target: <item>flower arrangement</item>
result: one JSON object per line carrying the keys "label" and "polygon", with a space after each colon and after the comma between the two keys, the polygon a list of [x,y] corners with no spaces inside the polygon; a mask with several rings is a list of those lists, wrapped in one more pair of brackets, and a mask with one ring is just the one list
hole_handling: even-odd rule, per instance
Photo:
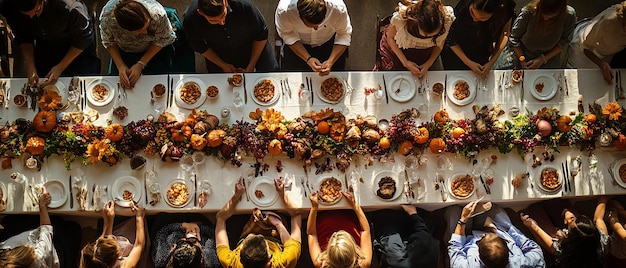
{"label": "flower arrangement", "polygon": [[431,121],[417,123],[415,110],[406,110],[392,116],[387,127],[382,125],[375,116],[358,116],[349,120],[339,112],[327,108],[316,112],[307,112],[300,117],[288,120],[277,109],[258,109],[249,115],[251,121],[240,120],[231,125],[219,124],[218,118],[204,111],[195,110],[181,122],[172,114],[164,113],[155,121],[141,120],[133,121],[126,125],[112,124],[105,126],[97,126],[89,122],[72,123],[65,120],[53,120],[54,111],[47,111],[45,125],[35,126],[35,120],[18,119],[13,123],[0,127],[0,153],[3,157],[2,168],[11,168],[11,159],[26,155],[61,156],[68,170],[74,161],[89,165],[101,162],[114,166],[124,154],[129,158],[141,151],[148,155],[158,154],[163,161],[177,161],[182,155],[199,151],[240,167],[243,156],[250,156],[260,162],[269,154],[276,155],[285,154],[290,158],[302,161],[305,166],[310,166],[314,160],[333,155],[337,158],[336,168],[344,170],[349,166],[353,157],[360,155],[370,159],[392,159],[391,153],[419,154],[428,149],[434,153],[454,153],[471,159],[484,150],[496,147],[502,155],[516,150],[521,155],[532,152],[536,146],[543,146],[556,152],[560,146],[578,147],[582,150],[594,150],[597,144],[610,145],[621,150],[626,150],[626,119],[622,114],[623,108],[616,103],[610,102],[603,107],[598,104],[589,105],[589,114],[580,113],[564,115],[554,108],[543,108],[534,113],[527,111],[503,121],[499,117],[505,113],[499,106],[474,106],[475,118],[452,119],[445,110],[438,111]]}

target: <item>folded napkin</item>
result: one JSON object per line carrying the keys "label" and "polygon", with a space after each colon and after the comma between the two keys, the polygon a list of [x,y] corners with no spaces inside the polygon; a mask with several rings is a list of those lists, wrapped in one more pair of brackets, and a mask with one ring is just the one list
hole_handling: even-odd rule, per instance
{"label": "folded napkin", "polygon": [[100,185],[95,185],[92,198],[93,202],[93,208],[91,208],[95,211],[101,211],[102,209],[102,203],[101,199],[102,195],[101,193],[101,189]]}
{"label": "folded napkin", "polygon": [[14,209],[14,198],[16,189],[16,185],[13,183],[8,183],[7,190],[7,196],[6,201],[7,199],[6,206],[6,211],[13,211]]}
{"label": "folded napkin", "polygon": [[23,202],[22,211],[37,211],[39,210],[38,203],[37,191],[34,186],[34,183],[29,182],[28,180],[24,180],[23,183],[24,190],[23,197]]}

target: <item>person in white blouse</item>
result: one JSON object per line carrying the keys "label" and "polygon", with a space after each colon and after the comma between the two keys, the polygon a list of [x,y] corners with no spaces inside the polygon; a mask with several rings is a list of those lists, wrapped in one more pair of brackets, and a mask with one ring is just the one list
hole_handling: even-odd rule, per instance
{"label": "person in white blouse", "polygon": [[592,19],[588,20],[583,20],[576,24],[572,40],[569,45],[567,67],[572,68],[599,68],[605,81],[611,85],[613,77],[611,66],[609,65],[614,55],[626,48],[626,9],[626,0],[608,8]]}
{"label": "person in white blouse", "polygon": [[443,6],[439,0],[422,0],[415,2],[404,0],[398,4],[397,10],[393,15],[389,24],[384,30],[379,49],[381,57],[380,66],[376,66],[376,70],[407,70],[421,78],[425,76],[429,69],[444,70],[439,56],[442,50],[451,25],[455,18],[453,8],[449,6]]}
{"label": "person in white blouse", "polygon": [[332,70],[345,70],[345,52],[351,41],[352,28],[346,5],[342,0],[280,0],[275,13],[275,22],[277,32],[289,49],[282,49],[281,70],[304,71],[310,70],[326,76]]}
{"label": "person in white blouse", "polygon": [[43,186],[43,190],[39,197],[40,226],[33,230],[26,231],[11,237],[0,243],[0,267],[23,267],[46,268],[59,268],[60,264],[59,257],[53,244],[53,229],[48,212],[48,206],[51,201],[51,196]]}

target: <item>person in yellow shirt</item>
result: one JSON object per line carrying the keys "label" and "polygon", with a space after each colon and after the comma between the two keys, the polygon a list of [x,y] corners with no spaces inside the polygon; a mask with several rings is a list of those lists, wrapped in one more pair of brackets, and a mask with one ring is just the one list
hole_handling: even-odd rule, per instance
{"label": "person in yellow shirt", "polygon": [[291,232],[288,231],[280,219],[273,215],[269,214],[270,221],[276,228],[280,237],[281,243],[277,242],[258,234],[249,234],[239,242],[235,249],[231,251],[226,226],[226,220],[234,214],[236,206],[240,200],[245,188],[240,177],[235,186],[235,192],[231,198],[217,214],[217,218],[215,231],[216,243],[216,249],[219,260],[223,267],[234,268],[260,268],[271,267],[276,268],[280,267],[291,268],[295,267],[300,255],[301,247],[301,215],[297,212],[296,207],[284,190],[284,182],[279,178],[274,179],[276,189],[280,197],[282,198],[291,217]]}

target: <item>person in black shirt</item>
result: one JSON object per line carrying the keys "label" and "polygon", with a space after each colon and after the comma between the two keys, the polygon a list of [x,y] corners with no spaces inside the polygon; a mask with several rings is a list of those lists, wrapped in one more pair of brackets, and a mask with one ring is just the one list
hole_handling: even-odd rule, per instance
{"label": "person in black shirt", "polygon": [[375,251],[379,255],[380,267],[408,268],[413,267],[437,267],[439,255],[439,241],[433,236],[434,228],[433,224],[426,224],[432,222],[429,218],[428,212],[421,210],[419,216],[415,206],[411,205],[401,205],[404,212],[396,210],[387,209],[372,212],[367,215],[373,224],[373,235],[375,239],[374,245]]}
{"label": "person in black shirt", "polygon": [[93,23],[86,6],[82,1],[70,0],[8,0],[3,3],[2,10],[14,32],[25,62],[28,80],[31,85],[38,83],[40,76],[46,78],[46,82],[53,83],[62,75],[83,75],[98,74],[100,70],[100,62],[96,55],[94,38]]}
{"label": "person in black shirt", "polygon": [[184,15],[183,25],[192,48],[205,57],[208,73],[229,72],[269,72],[279,68],[270,45],[267,41],[268,31],[266,23],[261,13],[249,0],[193,0]]}

